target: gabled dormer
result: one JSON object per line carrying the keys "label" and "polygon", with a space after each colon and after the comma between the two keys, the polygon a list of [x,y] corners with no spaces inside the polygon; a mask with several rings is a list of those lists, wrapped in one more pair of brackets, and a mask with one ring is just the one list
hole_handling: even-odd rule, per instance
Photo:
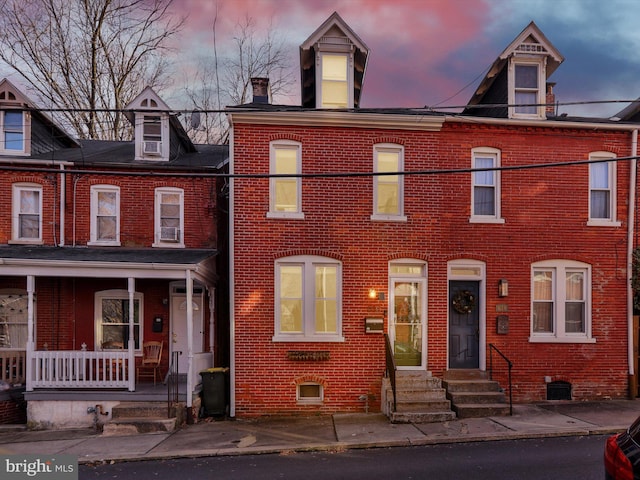
{"label": "gabled dormer", "polygon": [[161,161],[168,161],[170,149],[169,120],[170,108],[150,87],[146,87],[126,108],[134,113],[129,115],[135,126],[134,138],[135,142],[135,160]]}
{"label": "gabled dormer", "polygon": [[369,49],[335,11],[300,47],[301,87],[302,106],[306,108],[358,108],[359,106]]}
{"label": "gabled dormer", "polygon": [[25,156],[30,154],[31,150],[30,138],[31,116],[29,111],[32,106],[27,98],[7,79],[3,79],[0,83],[0,129],[1,133],[0,146],[0,155],[10,155]]}
{"label": "gabled dormer", "polygon": [[469,102],[463,114],[478,116],[520,119],[546,119],[546,81],[565,59],[548,40],[533,21],[531,22],[499,56],[492,65]]}

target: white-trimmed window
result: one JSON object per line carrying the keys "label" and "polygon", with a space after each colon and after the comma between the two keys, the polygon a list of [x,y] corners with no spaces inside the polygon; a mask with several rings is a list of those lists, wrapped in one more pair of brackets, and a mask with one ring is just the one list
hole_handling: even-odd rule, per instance
{"label": "white-trimmed window", "polygon": [[406,220],[404,213],[404,176],[397,174],[386,174],[388,173],[401,172],[404,168],[404,150],[402,146],[391,144],[378,144],[374,146],[373,156],[374,158],[374,171],[377,175],[373,176],[374,188],[373,203],[374,201],[372,220]]}
{"label": "white-trimmed window", "polygon": [[2,132],[2,143],[0,146],[0,151],[7,153],[25,153],[25,125],[23,112],[18,110],[5,110],[0,112],[0,125]]}
{"label": "white-trimmed window", "polygon": [[530,342],[596,342],[591,337],[591,266],[580,262],[563,260],[554,260],[536,263],[532,265],[532,300],[531,333]]}
{"label": "white-trimmed window", "polygon": [[[104,343],[109,342],[121,343],[127,349],[130,332],[130,313],[129,309],[130,303],[129,292],[125,290],[108,290],[95,292],[96,346],[98,351]],[[134,317],[133,322],[134,332],[135,350],[140,350],[143,336],[141,319],[144,318],[143,311],[143,293],[134,292]]]}
{"label": "white-trimmed window", "polygon": [[545,99],[543,98],[545,81],[544,78],[544,67],[541,61],[532,61],[512,60],[509,71],[510,82],[511,88],[509,90],[510,118],[545,118]]}
{"label": "white-trimmed window", "polygon": [[0,292],[0,349],[10,349],[25,350],[28,336],[28,297],[25,290],[2,289]]}
{"label": "white-trimmed window", "polygon": [[297,385],[297,402],[304,404],[315,404],[322,403],[324,394],[322,385],[318,383],[312,382],[305,382]]}
{"label": "white-trimmed window", "polygon": [[13,185],[13,197],[12,202],[13,218],[12,227],[13,231],[12,238],[12,242],[21,243],[42,243],[42,186],[38,184],[21,183]]}
{"label": "white-trimmed window", "polygon": [[315,256],[293,256],[277,260],[275,264],[275,330],[274,341],[343,341],[341,312],[342,308],[342,263],[330,258]]}
{"label": "white-trimmed window", "polygon": [[[621,225],[616,220],[616,184],[615,180],[616,176],[616,161],[598,162],[589,164],[589,225],[606,225],[610,226],[613,224]],[[610,152],[592,152],[589,156],[589,160],[604,160],[616,158],[614,154]]]}
{"label": "white-trimmed window", "polygon": [[350,55],[345,53],[321,52],[319,55],[320,68],[318,70],[319,80],[318,85],[320,85],[318,103],[319,108],[353,108],[353,73],[349,67],[350,59]]}
{"label": "white-trimmed window", "polygon": [[184,193],[183,189],[163,187],[155,189],[155,237],[154,246],[171,247],[184,247],[184,241],[183,237],[184,227]]}
{"label": "white-trimmed window", "polygon": [[500,192],[500,179],[501,177],[499,169],[501,159],[500,150],[494,148],[484,147],[472,149],[472,167],[475,171],[472,174],[471,211],[471,222],[484,222],[505,223],[501,217]]}
{"label": "white-trimmed window", "polygon": [[[301,207],[301,180],[300,176],[301,170],[301,143],[292,141],[275,141],[270,143],[270,173],[275,176],[270,177],[270,205],[268,216],[274,218],[304,218]],[[294,175],[289,178],[285,175]]]}
{"label": "white-trimmed window", "polygon": [[95,185],[91,187],[91,211],[90,244],[120,246],[120,188],[112,185]]}

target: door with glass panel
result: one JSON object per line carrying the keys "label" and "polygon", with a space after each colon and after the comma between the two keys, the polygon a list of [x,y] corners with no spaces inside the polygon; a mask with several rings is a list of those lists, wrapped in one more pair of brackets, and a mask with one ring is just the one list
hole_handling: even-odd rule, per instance
{"label": "door with glass panel", "polygon": [[390,300],[393,313],[390,324],[390,333],[396,365],[401,368],[422,368],[426,366],[424,338],[426,319],[426,306],[425,302],[426,290],[426,279],[391,279],[391,296]]}

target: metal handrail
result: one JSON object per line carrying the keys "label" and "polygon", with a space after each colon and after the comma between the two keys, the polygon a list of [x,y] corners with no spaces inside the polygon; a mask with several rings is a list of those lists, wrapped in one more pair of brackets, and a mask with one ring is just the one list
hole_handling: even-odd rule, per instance
{"label": "metal handrail", "polygon": [[393,411],[396,412],[396,368],[395,361],[388,334],[384,333],[385,342],[386,370],[386,374],[390,381],[393,394]]}
{"label": "metal handrail", "polygon": [[175,351],[171,355],[171,359],[167,376],[167,395],[168,418],[172,418],[174,414],[172,410],[176,408],[179,400],[179,390],[178,367],[178,357],[180,352]]}
{"label": "metal handrail", "polygon": [[493,357],[492,352],[495,350],[506,362],[508,366],[508,377],[509,393],[509,397],[510,415],[513,415],[512,385],[512,380],[511,371],[513,367],[513,363],[493,344],[489,344],[490,349],[489,350],[490,361],[489,370],[489,379],[493,381]]}

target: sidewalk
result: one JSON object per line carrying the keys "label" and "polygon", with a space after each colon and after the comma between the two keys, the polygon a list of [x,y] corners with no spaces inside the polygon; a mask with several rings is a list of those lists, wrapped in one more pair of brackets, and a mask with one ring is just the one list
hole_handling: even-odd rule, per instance
{"label": "sidewalk", "polygon": [[69,454],[77,456],[79,463],[225,455],[256,454],[319,450],[340,450],[359,448],[421,445],[506,439],[602,434],[608,434],[623,431],[640,415],[640,400],[612,400],[599,402],[579,403],[572,402],[514,406],[514,416],[466,419],[426,424],[391,424],[383,414],[336,414],[332,416],[277,418],[254,420],[206,420],[193,425],[186,425],[171,433],[155,433],[126,436],[106,436],[87,429],[81,430],[34,431],[0,426],[0,454]]}

